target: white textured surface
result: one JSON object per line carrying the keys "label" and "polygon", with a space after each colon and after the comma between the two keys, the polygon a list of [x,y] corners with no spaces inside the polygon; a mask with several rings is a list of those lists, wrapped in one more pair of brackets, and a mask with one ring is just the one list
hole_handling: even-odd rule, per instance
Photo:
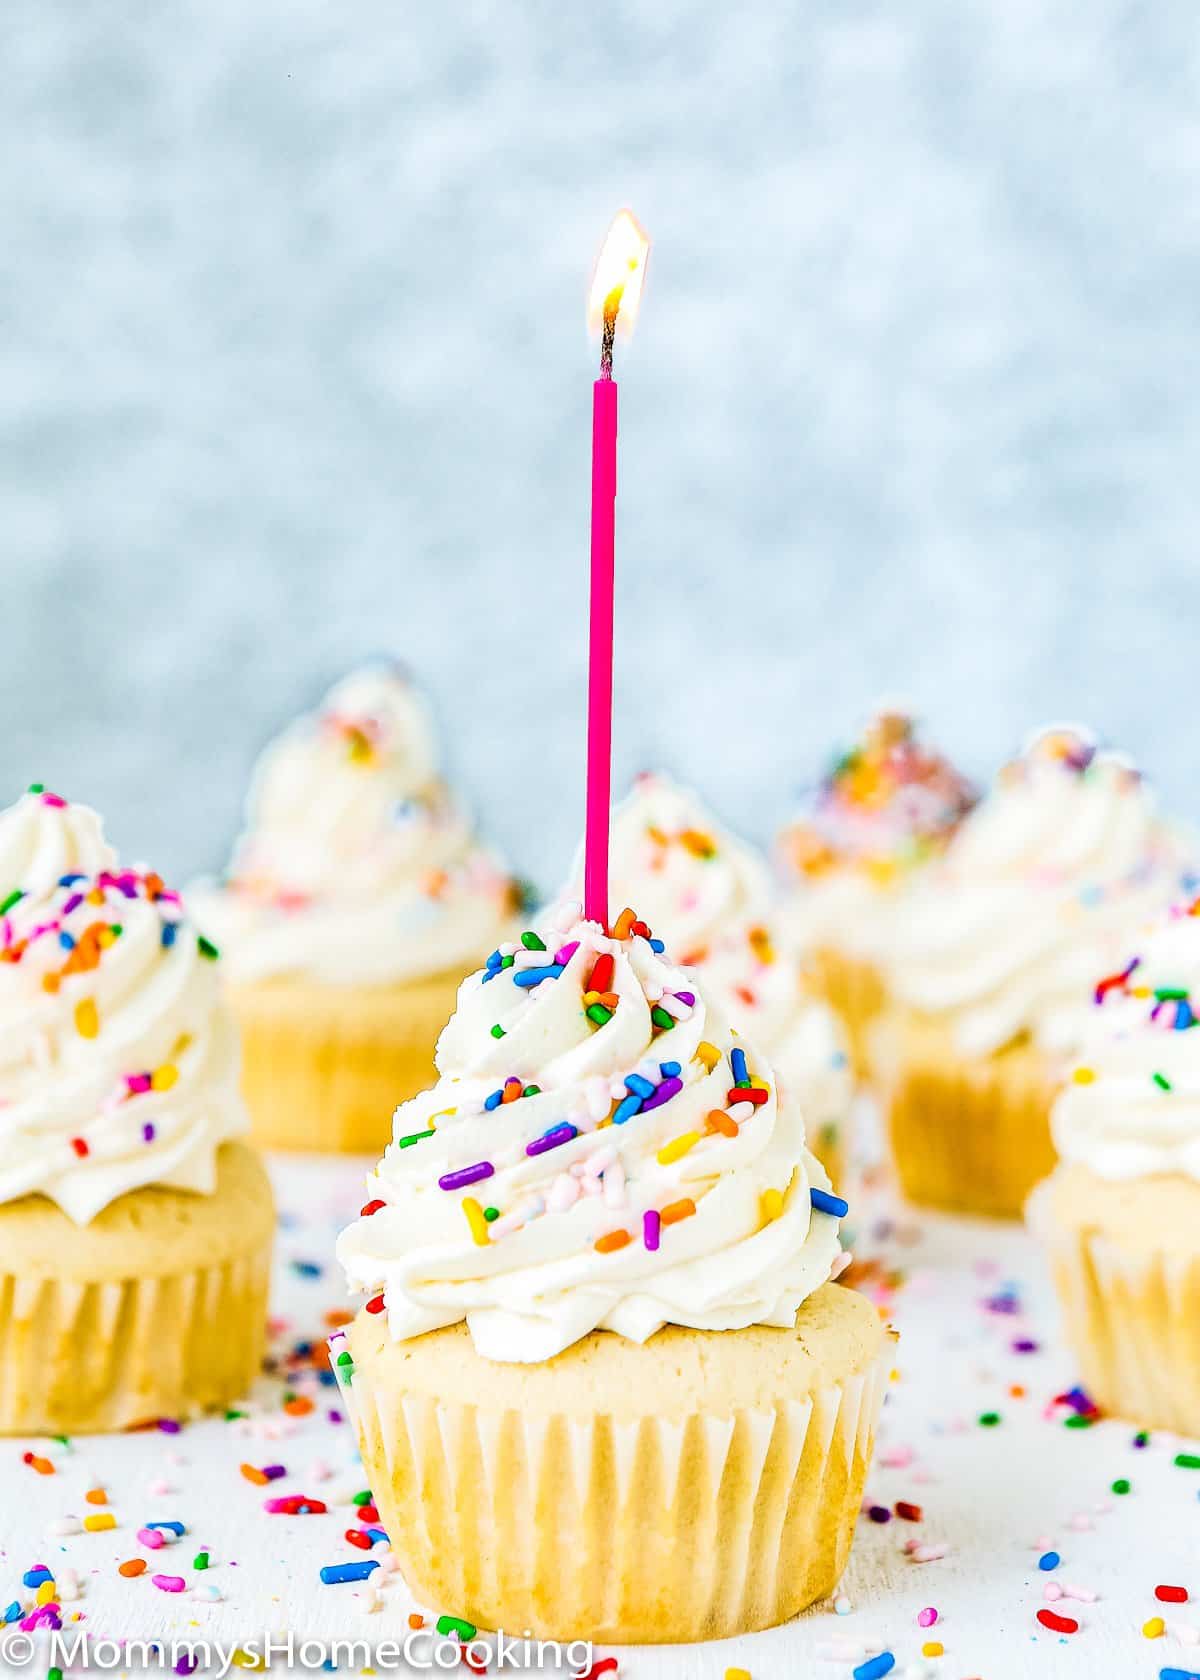
{"label": "white textured surface", "polygon": [[[873,1287],[890,1290],[893,1267],[907,1274],[892,1303],[901,1341],[868,1494],[881,1505],[908,1499],[924,1508],[921,1523],[862,1521],[843,1588],[851,1613],[837,1617],[827,1604],[781,1630],[712,1646],[621,1652],[619,1680],[721,1680],[728,1666],[745,1666],[756,1680],[823,1676],[846,1680],[868,1647],[891,1649],[904,1676],[927,1638],[941,1640],[947,1654],[927,1668],[931,1680],[1150,1680],[1164,1664],[1200,1669],[1200,1617],[1192,1606],[1157,1605],[1152,1590],[1160,1581],[1200,1590],[1196,1572],[1199,1473],[1174,1467],[1175,1442],[1157,1434],[1143,1451],[1133,1449],[1131,1427],[1114,1421],[1076,1432],[1045,1415],[1045,1404],[1072,1379],[1069,1360],[1045,1346],[1054,1319],[1040,1258],[1024,1233],[1005,1227],[930,1218],[921,1235],[909,1223],[879,1227],[887,1203],[874,1196],[855,1203],[861,1254],[875,1259]],[[389,1585],[378,1615],[360,1616],[353,1587],[321,1587],[316,1572],[326,1562],[362,1558],[341,1539],[352,1515],[345,1505],[322,1517],[265,1516],[263,1497],[298,1492],[328,1499],[358,1490],[348,1437],[322,1415],[337,1394],[320,1389],[321,1409],[300,1422],[282,1418],[275,1384],[263,1384],[260,1414],[252,1427],[206,1422],[172,1438],[157,1433],[77,1441],[70,1455],[52,1449],[60,1473],[42,1477],[20,1462],[24,1442],[0,1442],[0,1611],[34,1561],[77,1569],[87,1590],[79,1605],[92,1632],[123,1638],[246,1640],[269,1632],[304,1637],[403,1638],[411,1605],[402,1585]],[[333,1233],[357,1206],[366,1164],[297,1161],[276,1168],[284,1219],[277,1298],[280,1349],[322,1333],[324,1311],[345,1299],[329,1257]],[[116,1575],[116,1562],[140,1554],[155,1568],[220,1587],[224,1602],[207,1606]],[[46,1526],[67,1512],[87,1511],[83,1493],[103,1485],[121,1524],[117,1532],[49,1539]],[[1034,1619],[1048,1581],[1090,1588],[1099,1601],[1058,1603],[1082,1625],[1070,1640],[1045,1632]],[[136,1544],[137,1527],[161,1518],[179,1518],[190,1531],[181,1542],[153,1555]],[[262,1490],[237,1474],[241,1462],[285,1464],[290,1474]],[[947,1556],[921,1565],[904,1556],[903,1541],[947,1544]],[[1149,1643],[1139,1628],[1158,1612],[1168,1621],[1168,1637]],[[1022,1312],[1005,1314],[983,1306],[1012,1287]],[[1062,1555],[1054,1574],[1040,1574],[1036,1559],[1050,1545]],[[211,1547],[214,1568],[204,1577],[190,1568],[199,1547]],[[940,1609],[937,1627],[921,1630],[915,1616],[927,1604]],[[1019,1336],[1036,1338],[1045,1350],[1020,1356],[1010,1346]],[[982,1429],[975,1420],[987,1410],[1002,1414],[998,1427]],[[1134,1484],[1124,1499],[1108,1493],[1120,1475]],[[296,1260],[325,1267],[321,1277],[300,1276]],[[314,1479],[321,1460],[335,1473],[329,1481]],[[171,1494],[151,1494],[158,1477],[170,1482]]]}
{"label": "white textured surface", "polygon": [[1195,362],[1198,37],[1190,4],[1031,0],[711,4],[687,0],[602,5],[196,0],[99,8],[48,0],[7,17],[0,125],[0,504],[5,650],[0,666],[0,783],[6,796],[35,774],[107,809],[119,844],[179,876],[223,858],[256,746],[344,666],[378,647],[405,653],[433,689],[462,779],[512,857],[549,886],[562,875],[580,825],[589,377],[581,318],[587,269],[612,209],[633,203],[657,240],[644,319],[623,383],[618,772],[665,761],[761,835],[878,690],[907,692],[972,768],[985,769],[1046,717],[1078,713],[1132,748],[1195,815],[1200,739],[1182,722],[1193,683],[1200,411]]}

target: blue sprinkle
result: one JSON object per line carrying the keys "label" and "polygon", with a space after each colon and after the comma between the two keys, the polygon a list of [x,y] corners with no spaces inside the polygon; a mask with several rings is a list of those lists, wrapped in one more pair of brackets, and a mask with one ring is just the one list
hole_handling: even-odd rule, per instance
{"label": "blue sprinkle", "polygon": [[3,1619],[4,1624],[7,1625],[22,1618],[24,1613],[20,1604],[18,1601],[13,1601],[4,1612]]}
{"label": "blue sprinkle", "polygon": [[[323,1275],[323,1267],[318,1263],[311,1261],[299,1259],[294,1259],[291,1263],[293,1271],[299,1276],[307,1278],[317,1278]],[[152,1524],[146,1526],[162,1526]]]}
{"label": "blue sprinkle", "polygon": [[481,982],[485,984],[497,977],[503,971],[499,968],[490,968],[484,971]]}
{"label": "blue sprinkle", "polygon": [[659,1064],[661,1074],[664,1079],[667,1078],[678,1077],[681,1072],[681,1064],[676,1061],[667,1061]]}
{"label": "blue sprinkle", "polygon": [[177,934],[177,924],[170,922],[164,922],[161,929],[161,943],[163,947],[168,948],[174,944]]}
{"label": "blue sprinkle", "polygon": [[651,1081],[636,1073],[632,1073],[626,1077],[624,1082],[627,1090],[636,1094],[644,1101],[653,1095],[655,1087]]}
{"label": "blue sprinkle", "polygon": [[80,873],[68,873],[59,878],[58,886],[63,887],[69,887],[85,879],[84,875]]}
{"label": "blue sprinkle", "polygon": [[494,970],[500,968],[502,961],[502,956],[500,950],[496,949],[486,958],[486,968]]}
{"label": "blue sprinkle", "polygon": [[853,1670],[853,1680],[881,1680],[895,1667],[895,1656],[889,1651],[884,1651],[860,1665]]}
{"label": "blue sprinkle", "polygon": [[386,1532],[382,1527],[373,1526],[368,1528],[364,1531],[374,1544],[388,1541],[388,1536]]}
{"label": "blue sprinkle", "polygon": [[501,1089],[490,1094],[484,1101],[484,1109],[490,1112],[500,1106],[503,1100],[503,1090]]}
{"label": "blue sprinkle", "polygon": [[622,1124],[640,1111],[643,1099],[637,1095],[631,1094],[624,1099],[613,1113],[612,1120],[614,1124]]}
{"label": "blue sprinkle", "polygon": [[58,937],[60,946],[64,949],[70,951],[75,947],[76,942],[73,936],[65,930],[61,930]]}
{"label": "blue sprinkle", "polygon": [[1056,1568],[1061,1560],[1059,1552],[1051,1550],[1039,1557],[1038,1566],[1041,1571],[1048,1572]]}
{"label": "blue sprinkle", "polygon": [[24,1587],[35,1589],[45,1582],[53,1579],[52,1571],[43,1566],[27,1570],[22,1578]]}
{"label": "blue sprinkle", "polygon": [[649,942],[651,949],[658,954],[662,954],[665,949],[665,944],[661,939],[655,938],[651,938]]}
{"label": "blue sprinkle", "polygon": [[515,985],[525,988],[530,988],[550,979],[557,979],[561,974],[565,965],[559,964],[552,964],[541,967],[527,968],[514,972],[512,977]]}
{"label": "blue sprinkle", "polygon": [[1173,1667],[1164,1667],[1159,1672],[1159,1680],[1200,1680],[1200,1672],[1189,1670],[1184,1670]]}
{"label": "blue sprinkle", "polygon": [[323,1566],[320,1570],[320,1579],[325,1584],[339,1584],[362,1581],[379,1567],[379,1560],[366,1560],[362,1562],[354,1562]]}
{"label": "blue sprinkle", "polygon": [[178,1521],[167,1520],[165,1521],[155,1521],[147,1523],[143,1526],[149,1529],[172,1532],[176,1537],[183,1537],[186,1532],[184,1524]]}
{"label": "blue sprinkle", "polygon": [[810,1202],[814,1209],[831,1215],[837,1218],[844,1218],[848,1212],[848,1203],[840,1197],[816,1188],[810,1188]]}
{"label": "blue sprinkle", "polygon": [[730,1062],[735,1086],[740,1082],[748,1079],[747,1066],[745,1052],[740,1048],[735,1047],[730,1054]]}

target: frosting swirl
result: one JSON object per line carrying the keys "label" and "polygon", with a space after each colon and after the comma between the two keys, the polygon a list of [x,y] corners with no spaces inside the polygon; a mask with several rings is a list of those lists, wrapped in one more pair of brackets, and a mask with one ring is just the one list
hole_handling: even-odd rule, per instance
{"label": "frosting swirl", "polygon": [[1138,942],[1137,954],[1098,984],[1080,1052],[1081,1060],[1053,1110],[1052,1125],[1059,1156],[1110,1180],[1126,1180],[1158,1174],[1180,1174],[1200,1181],[1200,1038],[1195,1010],[1200,1009],[1200,898],[1187,907],[1173,910]]}
{"label": "frosting swirl", "polygon": [[392,1336],[400,1340],[466,1319],[478,1352],[499,1362],[546,1360],[597,1327],[643,1342],[666,1322],[712,1330],[793,1322],[798,1304],[824,1281],[840,1253],[836,1223],[846,1205],[828,1196],[826,1174],[805,1147],[800,1105],[778,1092],[767,1063],[732,1034],[693,976],[669,962],[645,925],[625,911],[608,938],[591,922],[501,948],[460,989],[458,1008],[438,1043],[438,1085],[397,1110],[394,1139],[372,1177],[365,1212],[339,1239],[338,1254],[353,1287],[375,1292],[372,1310],[386,1310]]}
{"label": "frosting swirl", "polygon": [[331,984],[386,984],[449,971],[473,963],[509,927],[519,894],[511,877],[472,837],[470,824],[436,773],[432,726],[425,701],[401,673],[390,666],[370,666],[347,677],[330,691],[316,714],[297,721],[264,752],[248,800],[248,825],[222,885],[201,884],[188,895],[196,914],[226,949],[231,979],[252,981],[279,975],[303,975]]}
{"label": "frosting swirl", "polygon": [[35,788],[0,815],[0,1204],[40,1192],[81,1225],[125,1192],[154,1184],[206,1193],[215,1190],[217,1148],[243,1129],[236,1033],[218,994],[217,951],[189,924],[179,898],[153,872],[119,866],[95,812]]}
{"label": "frosting swirl", "polygon": [[1092,975],[1116,959],[1138,926],[1180,894],[1191,855],[1191,840],[1162,820],[1150,789],[1125,757],[1101,750],[1079,728],[1057,727],[1035,736],[1020,758],[1003,769],[987,798],[964,823],[941,863],[898,910],[889,929],[888,980],[894,995],[909,1006],[950,1020],[959,1046],[967,1054],[992,1053],[1026,1032],[1049,1051],[1069,1051],[1083,1026]]}

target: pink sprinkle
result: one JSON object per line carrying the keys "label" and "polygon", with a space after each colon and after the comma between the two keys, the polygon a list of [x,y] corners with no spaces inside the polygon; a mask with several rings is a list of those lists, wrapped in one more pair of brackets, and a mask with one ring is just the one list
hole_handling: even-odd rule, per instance
{"label": "pink sprinkle", "polygon": [[938,1610],[934,1607],[930,1606],[922,1609],[918,1614],[917,1621],[919,1626],[924,1627],[928,1627],[934,1625],[938,1619]]}
{"label": "pink sprinkle", "polygon": [[553,959],[554,964],[566,965],[578,949],[580,941],[571,941],[558,949],[555,953]]}
{"label": "pink sprinkle", "polygon": [[44,805],[54,808],[65,809],[67,805],[67,801],[60,796],[47,792],[42,795],[42,801]]}
{"label": "pink sprinkle", "polygon": [[904,1550],[915,1563],[925,1563],[939,1560],[947,1556],[949,1552],[948,1543],[919,1544],[906,1544]]}
{"label": "pink sprinkle", "polygon": [[157,1550],[164,1546],[166,1542],[163,1533],[158,1530],[149,1528],[142,1528],[137,1531],[138,1543],[152,1550]]}
{"label": "pink sprinkle", "polygon": [[126,1084],[130,1094],[141,1094],[148,1091],[152,1088],[151,1074],[145,1073],[126,1075]]}
{"label": "pink sprinkle", "polygon": [[1063,1596],[1079,1602],[1092,1603],[1097,1602],[1098,1596],[1096,1592],[1085,1587],[1064,1583],[1060,1584]]}
{"label": "pink sprinkle", "polygon": [[906,1468],[913,1462],[914,1452],[911,1446],[905,1445],[898,1445],[879,1455],[879,1462],[882,1467],[889,1468]]}
{"label": "pink sprinkle", "polygon": [[1056,1602],[1064,1596],[1064,1589],[1055,1582],[1049,1582],[1045,1585],[1043,1597],[1050,1602]]}
{"label": "pink sprinkle", "polygon": [[154,1584],[159,1590],[170,1593],[182,1593],[185,1589],[186,1583],[183,1577],[155,1574],[152,1578]]}

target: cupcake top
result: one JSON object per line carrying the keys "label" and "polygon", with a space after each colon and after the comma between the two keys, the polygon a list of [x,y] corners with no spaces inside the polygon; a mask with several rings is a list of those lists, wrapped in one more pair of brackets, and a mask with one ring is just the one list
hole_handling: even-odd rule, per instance
{"label": "cupcake top", "polygon": [[439,1083],[396,1111],[395,1136],[371,1179],[364,1214],[341,1235],[337,1250],[353,1287],[370,1292],[369,1311],[386,1311],[392,1336],[400,1340],[465,1320],[480,1355],[504,1362],[546,1360],[598,1327],[643,1342],[666,1323],[706,1329],[791,1324],[800,1303],[827,1279],[840,1254],[837,1223],[846,1205],[828,1194],[828,1178],[806,1148],[800,1107],[777,1092],[772,1070],[751,1044],[732,1033],[696,978],[671,962],[647,926],[625,910],[608,937],[590,921],[502,946],[461,986],[457,1010],[438,1043]]}
{"label": "cupcake top", "polygon": [[1091,981],[1097,970],[1118,959],[1133,931],[1181,894],[1193,854],[1190,838],[1161,818],[1152,791],[1126,757],[1099,748],[1084,731],[1074,726],[1043,730],[1000,774],[987,797],[964,823],[941,862],[898,912],[890,930],[888,983],[901,1002],[950,1021],[961,1051],[989,1054],[1028,1032],[1048,1051],[1071,1050],[1084,1026]]}
{"label": "cupcake top", "polygon": [[258,766],[248,802],[247,825],[222,884],[197,886],[188,896],[198,917],[221,943],[234,981],[293,975],[333,984],[383,984],[424,977],[472,964],[510,925],[519,893],[510,875],[473,839],[469,823],[436,773],[432,725],[424,699],[396,667],[374,664],[350,675],[331,690],[316,713],[300,719],[267,748]]}
{"label": "cupcake top", "polygon": [[805,940],[820,943],[828,939],[867,955],[874,946],[882,893],[908,883],[921,867],[940,855],[979,796],[974,788],[945,757],[920,740],[915,720],[892,708],[873,715],[859,742],[837,757],[804,814],[781,832],[776,849],[783,873],[798,889],[791,907],[797,930]]}
{"label": "cupcake top", "polygon": [[236,1033],[218,995],[217,950],[189,921],[180,900],[154,872],[119,865],[94,810],[67,802],[37,786],[0,815],[0,1204],[40,1192],[81,1225],[123,1193],[154,1184],[210,1194],[215,1189],[217,1147],[246,1127],[239,1097]]}
{"label": "cupcake top", "polygon": [[804,988],[799,954],[780,926],[772,908],[770,871],[755,849],[720,826],[698,796],[657,772],[639,776],[630,795],[615,809],[612,822],[610,872],[614,900],[638,904],[646,918],[664,937],[681,965],[697,969],[708,993],[726,1018],[765,1052],[784,1082],[821,1083],[826,1111],[835,1097],[849,1104],[852,1080],[835,1016]]}
{"label": "cupcake top", "polygon": [[1060,1157],[1113,1181],[1160,1174],[1179,1174],[1200,1180],[1200,1031],[1195,1031],[1200,1003],[1200,903],[1199,899],[1172,911],[1143,935],[1131,956],[1095,986],[1093,1006],[1076,1068],[1053,1112],[1053,1132]]}

